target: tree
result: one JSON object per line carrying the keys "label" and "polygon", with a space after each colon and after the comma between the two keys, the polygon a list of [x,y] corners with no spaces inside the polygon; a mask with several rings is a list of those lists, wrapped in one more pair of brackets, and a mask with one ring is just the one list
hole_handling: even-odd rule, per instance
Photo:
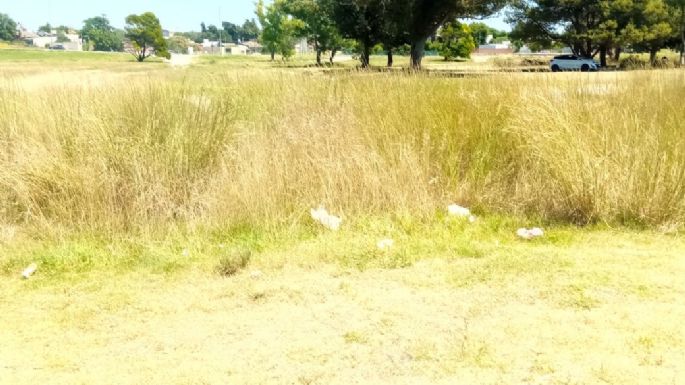
{"label": "tree", "polygon": [[508,32],[499,30],[491,27],[486,24],[482,22],[473,22],[468,25],[469,28],[477,46],[480,45],[488,44],[488,36],[492,36],[494,42],[500,42],[509,39],[509,35]]}
{"label": "tree", "polygon": [[258,38],[261,31],[256,21],[253,19],[250,20],[246,19],[242,26],[241,30],[242,34],[240,38],[243,42],[245,41],[254,40]]}
{"label": "tree", "polygon": [[56,42],[59,43],[64,43],[72,41],[67,37],[65,33],[61,31],[60,31],[57,33],[57,37]]}
{"label": "tree", "polygon": [[18,34],[17,33],[17,25],[15,21],[10,18],[7,14],[0,13],[0,40],[12,41],[16,39]]}
{"label": "tree", "polygon": [[[617,12],[621,14],[626,12],[623,8],[626,4],[626,0],[533,0],[516,1],[513,12],[510,16],[510,21],[516,23],[512,34],[514,38],[547,46],[560,41],[570,47],[574,54],[585,57],[593,57],[600,53],[602,66],[606,66],[606,55],[619,31],[619,24],[614,18]],[[633,0],[627,0],[628,4]]]}
{"label": "tree", "polygon": [[382,21],[380,35],[380,41],[386,51],[387,57],[387,67],[392,67],[394,63],[393,52],[398,49],[403,49],[411,43],[410,36],[408,28],[407,21],[410,16],[409,9],[404,6],[404,0],[384,0],[380,2],[380,11],[382,15]]}
{"label": "tree", "polygon": [[323,3],[318,0],[285,0],[284,5],[284,10],[291,15],[302,22],[302,27],[299,32],[315,47],[317,65],[322,65],[321,57],[324,52],[332,51],[331,60],[336,51],[340,49],[342,45],[342,38],[334,22],[329,13],[330,9],[322,5]]}
{"label": "tree", "polygon": [[[241,28],[240,26],[229,22],[222,22],[222,25],[223,31],[230,40],[231,41],[237,41],[241,40],[242,33]],[[230,41],[225,39],[224,39],[224,41]]]}
{"label": "tree", "polygon": [[153,12],[147,12],[140,15],[131,14],[126,18],[125,37],[130,40],[132,48],[129,52],[135,56],[138,62],[141,62],[154,53],[157,56],[168,58],[170,57],[159,20]]}
{"label": "tree", "polygon": [[635,3],[636,9],[633,19],[628,25],[623,32],[625,40],[636,50],[649,52],[650,56],[650,61],[653,65],[656,64],[657,56],[658,51],[664,47],[669,39],[673,37],[674,33],[671,11],[664,0],[644,0]]}
{"label": "tree", "polygon": [[588,57],[592,56],[595,49],[592,39],[588,36],[587,31],[596,26],[603,20],[599,15],[598,0],[575,0],[569,1],[547,0],[538,0],[534,1],[522,1],[517,3],[509,21],[516,22],[512,35],[525,41],[532,41],[544,46],[556,41],[562,41],[570,47],[575,54]]}
{"label": "tree", "polygon": [[44,25],[40,26],[39,25],[38,31],[46,34],[51,34],[53,29],[49,22]]}
{"label": "tree", "polygon": [[385,10],[383,0],[328,0],[325,4],[343,37],[356,40],[359,44],[361,64],[362,68],[367,68],[370,63],[370,57],[372,48],[383,41],[384,35],[384,20]]}
{"label": "tree", "polygon": [[441,28],[436,46],[441,56],[443,56],[446,61],[455,58],[469,58],[471,54],[475,49],[475,40],[468,25],[460,23],[457,21],[453,21],[447,23]]}
{"label": "tree", "polygon": [[270,53],[272,62],[278,52],[285,60],[294,54],[295,37],[304,26],[300,20],[289,18],[284,8],[284,0],[276,0],[268,6],[264,6],[263,0],[259,0],[257,4],[256,14],[262,27],[262,31],[260,39],[265,49]]}
{"label": "tree", "polygon": [[196,43],[202,43],[203,39],[202,34],[202,32],[198,32],[193,31],[189,32],[185,32],[177,33],[174,35],[185,37],[190,40]]}
{"label": "tree", "polygon": [[435,34],[439,27],[449,20],[460,18],[473,18],[489,16],[497,12],[510,1],[507,0],[408,0],[404,2],[399,2],[409,10],[410,16],[408,20],[411,45],[411,67],[414,69],[420,69],[425,50],[426,43],[429,38]]}
{"label": "tree", "polygon": [[91,45],[95,51],[123,51],[123,36],[114,29],[105,15],[102,15],[84,20],[84,25],[81,31],[81,37]]}
{"label": "tree", "polygon": [[681,65],[685,66],[685,0],[667,0],[667,3],[671,8],[673,16],[676,34],[677,34],[676,41],[678,41],[678,49],[680,53],[680,59],[679,61]]}
{"label": "tree", "polygon": [[172,37],[167,40],[168,46],[168,51],[179,54],[184,54],[188,52],[188,48],[190,47],[192,42],[186,37],[181,35],[176,35]]}

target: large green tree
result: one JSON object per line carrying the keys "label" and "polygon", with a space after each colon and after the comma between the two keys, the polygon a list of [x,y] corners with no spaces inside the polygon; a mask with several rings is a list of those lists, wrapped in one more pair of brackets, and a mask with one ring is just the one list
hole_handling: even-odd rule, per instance
{"label": "large green tree", "polygon": [[650,56],[650,62],[655,65],[657,58],[657,54],[675,34],[674,30],[672,10],[664,0],[641,0],[635,2],[636,8],[631,21],[622,33],[626,42],[630,44],[636,50],[649,52]]}
{"label": "large green tree", "polygon": [[17,37],[17,25],[15,21],[10,18],[7,14],[0,13],[0,40],[4,40],[9,41],[15,40]]}
{"label": "large green tree", "polygon": [[277,52],[285,59],[291,57],[294,53],[294,47],[296,38],[303,27],[302,21],[290,18],[286,12],[284,0],[277,0],[265,7],[263,0],[259,0],[256,9],[256,14],[262,27],[262,31],[260,36],[260,40],[265,48],[271,54],[271,60],[274,60]]}
{"label": "large green tree", "polygon": [[114,29],[105,15],[89,18],[84,21],[84,25],[81,31],[81,37],[96,51],[123,51],[123,35]]}
{"label": "large green tree", "polygon": [[685,0],[518,0],[514,5],[510,20],[516,24],[512,33],[513,37],[524,41],[548,45],[552,42],[561,42],[571,48],[575,54],[590,57],[600,54],[601,65],[606,66],[608,52],[613,49],[617,60],[623,47],[629,47],[638,51],[649,52],[651,62],[655,64],[657,52],[666,46],[680,33],[681,41],[685,42]]}
{"label": "large green tree", "polygon": [[468,25],[456,21],[452,21],[447,23],[440,29],[437,41],[435,46],[440,54],[446,61],[456,58],[469,58],[471,54],[475,49],[475,40]]}
{"label": "large green tree", "polygon": [[330,8],[330,13],[338,28],[344,38],[353,39],[359,43],[361,64],[362,68],[367,68],[370,63],[370,56],[372,48],[384,40],[385,12],[388,8],[384,7],[384,0],[328,0],[326,6]]}
{"label": "large green tree", "polygon": [[244,42],[245,41],[254,40],[258,38],[261,31],[257,23],[254,19],[246,19],[243,24],[241,30],[241,35],[240,39]]}
{"label": "large green tree", "polygon": [[408,28],[411,45],[411,67],[420,70],[427,40],[437,32],[438,28],[450,20],[458,18],[473,18],[489,16],[497,12],[510,2],[509,0],[408,0],[400,3],[406,7],[410,14],[408,21]]}
{"label": "large green tree", "polygon": [[510,17],[510,21],[516,23],[512,35],[515,38],[536,43],[545,46],[555,42],[562,42],[571,48],[575,54],[586,57],[594,57],[599,51],[599,41],[603,39],[598,37],[598,32],[610,28],[607,24],[609,16],[606,0],[522,0],[515,3],[513,12]]}
{"label": "large green tree", "polygon": [[331,61],[335,54],[342,46],[343,40],[333,19],[330,12],[330,7],[327,7],[324,1],[318,0],[284,0],[284,10],[289,14],[302,21],[302,27],[299,32],[313,45],[316,55],[316,59],[317,65],[322,65],[322,55],[326,52],[332,52]]}
{"label": "large green tree", "polygon": [[131,43],[131,48],[130,53],[133,54],[137,61],[141,62],[153,54],[160,57],[170,58],[170,54],[167,50],[167,45],[163,35],[161,25],[158,18],[151,12],[147,12],[140,15],[130,14],[126,19],[125,36]]}

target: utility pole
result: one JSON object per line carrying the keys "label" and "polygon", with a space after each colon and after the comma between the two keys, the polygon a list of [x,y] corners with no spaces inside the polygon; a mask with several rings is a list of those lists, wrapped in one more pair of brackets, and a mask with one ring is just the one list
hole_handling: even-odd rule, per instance
{"label": "utility pole", "polygon": [[222,32],[224,29],[223,24],[221,20],[221,8],[220,6],[218,10],[219,20],[219,25],[220,29],[218,29],[219,33],[219,48],[220,56],[223,56],[224,54],[224,50],[222,40]]}

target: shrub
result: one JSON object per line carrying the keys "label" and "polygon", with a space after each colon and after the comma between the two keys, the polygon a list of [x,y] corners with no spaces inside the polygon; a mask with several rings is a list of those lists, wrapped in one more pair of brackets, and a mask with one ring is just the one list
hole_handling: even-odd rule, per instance
{"label": "shrub", "polygon": [[223,276],[231,276],[235,274],[246,267],[249,263],[251,258],[252,252],[247,249],[236,249],[231,251],[228,255],[223,256],[220,260],[216,268],[217,273]]}
{"label": "shrub", "polygon": [[619,69],[624,70],[633,70],[650,68],[651,67],[648,59],[642,57],[638,55],[631,55],[623,57],[619,60]]}

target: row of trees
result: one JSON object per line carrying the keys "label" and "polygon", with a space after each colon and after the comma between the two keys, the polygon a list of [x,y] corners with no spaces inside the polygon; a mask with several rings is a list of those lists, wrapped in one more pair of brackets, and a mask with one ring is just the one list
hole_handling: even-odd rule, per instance
{"label": "row of trees", "polygon": [[273,57],[277,53],[287,55],[294,38],[305,35],[315,49],[317,56],[317,64],[321,64],[321,58],[324,52],[331,52],[331,58],[343,45],[344,39],[351,39],[358,43],[362,67],[368,67],[371,52],[374,46],[381,44],[388,53],[388,64],[393,65],[392,51],[408,44],[410,48],[411,68],[420,69],[428,40],[436,34],[439,28],[449,22],[448,28],[455,32],[463,32],[461,25],[456,23],[457,18],[472,18],[489,16],[501,10],[510,1],[506,0],[308,0],[275,0],[267,6],[260,0],[257,4],[256,13],[263,28],[261,39],[263,44]]}
{"label": "row of trees", "polygon": [[[438,33],[435,46],[445,57],[467,55],[470,46],[484,43],[487,36],[492,35],[497,39],[501,34],[479,22],[467,27],[455,21],[460,18],[476,18],[488,16],[508,6],[509,22],[515,26],[511,37],[519,43],[527,43],[537,47],[568,46],[578,55],[593,57],[599,54],[602,64],[606,65],[608,55],[613,54],[617,60],[623,49],[628,48],[636,51],[649,52],[652,62],[656,61],[658,51],[663,48],[675,48],[681,52],[681,62],[685,65],[685,0],[275,0],[267,6],[260,0],[257,4],[256,13],[263,28],[261,39],[272,56],[278,52],[286,56],[290,53],[294,38],[305,36],[316,51],[318,65],[324,52],[330,52],[332,57],[344,44],[344,39],[352,39],[358,45],[363,68],[367,66],[373,47],[379,44],[388,52],[388,64],[392,66],[392,52],[406,45],[410,45],[411,67],[420,68],[427,41]],[[468,38],[469,32],[474,41]]]}
{"label": "row of trees", "polygon": [[242,42],[257,39],[260,33],[260,29],[257,23],[254,19],[250,20],[248,19],[241,25],[225,21],[221,23],[221,29],[215,25],[206,25],[203,21],[200,26],[200,32],[185,32],[177,33],[178,36],[182,36],[196,43],[201,43],[205,39],[212,41],[233,42]]}
{"label": "row of trees", "polygon": [[163,35],[161,24],[155,14],[151,12],[147,12],[140,15],[132,14],[125,18],[126,25],[123,31],[115,29],[105,15],[86,19],[80,34],[86,43],[96,51],[124,51],[126,47],[124,41],[129,40],[128,50],[140,63],[153,54],[160,57],[170,58],[166,41]]}
{"label": "row of trees", "polygon": [[567,0],[563,1],[551,0],[519,0],[512,3],[512,11],[509,16],[509,21],[515,25],[512,33],[513,37],[545,47],[561,43],[571,48],[576,54],[589,57],[600,56],[601,65],[606,65],[608,55],[612,53],[617,61],[623,49],[630,48],[637,51],[648,52],[653,63],[657,60],[657,52],[663,48],[677,48],[681,53],[680,64],[685,64],[683,49],[685,45],[685,0]]}

